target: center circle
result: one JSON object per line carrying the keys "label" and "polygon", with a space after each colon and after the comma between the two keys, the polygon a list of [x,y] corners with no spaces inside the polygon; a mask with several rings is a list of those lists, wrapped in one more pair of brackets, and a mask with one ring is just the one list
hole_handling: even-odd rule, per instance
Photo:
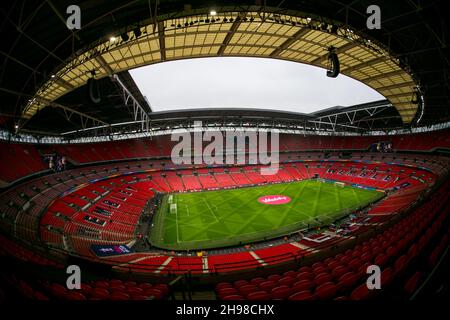
{"label": "center circle", "polygon": [[266,195],[268,196],[263,196],[258,198],[258,202],[263,203],[261,204],[276,205],[288,203],[291,201],[291,198],[287,196],[281,195]]}

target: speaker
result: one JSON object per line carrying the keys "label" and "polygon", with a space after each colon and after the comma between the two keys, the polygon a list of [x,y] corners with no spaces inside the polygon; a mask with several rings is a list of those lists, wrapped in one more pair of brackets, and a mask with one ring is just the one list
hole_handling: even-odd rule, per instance
{"label": "speaker", "polygon": [[97,104],[101,102],[101,94],[98,82],[98,80],[91,78],[87,80],[88,95],[91,102]]}
{"label": "speaker", "polygon": [[339,75],[340,71],[340,63],[338,57],[336,53],[332,51],[331,50],[328,56],[328,60],[330,68],[327,71],[327,76],[330,77],[335,78]]}

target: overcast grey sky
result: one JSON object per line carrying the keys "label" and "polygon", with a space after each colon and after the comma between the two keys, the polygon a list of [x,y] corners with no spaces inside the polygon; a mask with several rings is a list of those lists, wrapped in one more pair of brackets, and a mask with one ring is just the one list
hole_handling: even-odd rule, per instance
{"label": "overcast grey sky", "polygon": [[384,99],[384,97],[369,87],[355,80],[341,74],[335,79],[327,77],[324,69],[298,63],[273,59],[221,57],[222,58],[203,58],[166,62],[135,69],[130,72],[144,96],[148,99],[154,111],[172,110],[190,108],[215,107],[235,107],[273,109],[307,113],[335,106],[346,106]]}

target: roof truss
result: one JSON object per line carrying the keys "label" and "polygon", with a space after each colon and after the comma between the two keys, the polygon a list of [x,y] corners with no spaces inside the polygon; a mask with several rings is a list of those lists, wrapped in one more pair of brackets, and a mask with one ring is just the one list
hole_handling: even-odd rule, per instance
{"label": "roof truss", "polygon": [[[39,99],[31,100],[25,107],[22,114],[24,118],[30,118],[39,110],[42,99],[53,101],[70,91],[85,84],[89,78],[90,71],[95,69],[97,78],[108,76],[128,69],[165,61],[196,57],[227,56],[247,56],[272,57],[319,66],[326,68],[326,49],[331,46],[335,47],[341,63],[341,72],[365,83],[381,93],[397,108],[404,123],[411,123],[416,113],[418,107],[410,102],[414,90],[418,85],[411,75],[401,68],[398,62],[383,46],[370,41],[344,26],[337,26],[332,30],[322,21],[300,15],[288,15],[271,12],[269,7],[266,12],[246,11],[224,11],[211,18],[208,13],[174,18],[153,17],[152,24],[140,27],[141,35],[137,37],[132,37],[127,41],[108,41],[95,44],[81,54],[65,62],[64,66],[55,72],[55,76],[38,89],[34,97]],[[147,113],[143,112],[140,119],[144,119]],[[143,111],[137,106],[136,111]]]}

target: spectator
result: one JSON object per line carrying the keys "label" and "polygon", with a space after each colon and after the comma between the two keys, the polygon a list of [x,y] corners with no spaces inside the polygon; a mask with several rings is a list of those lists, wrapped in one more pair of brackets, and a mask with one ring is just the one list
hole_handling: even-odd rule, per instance
{"label": "spectator", "polygon": [[49,160],[49,168],[50,170],[54,170],[54,162],[53,157],[50,157]]}
{"label": "spectator", "polygon": [[61,161],[62,166],[62,170],[66,170],[66,157],[64,156],[62,156]]}

